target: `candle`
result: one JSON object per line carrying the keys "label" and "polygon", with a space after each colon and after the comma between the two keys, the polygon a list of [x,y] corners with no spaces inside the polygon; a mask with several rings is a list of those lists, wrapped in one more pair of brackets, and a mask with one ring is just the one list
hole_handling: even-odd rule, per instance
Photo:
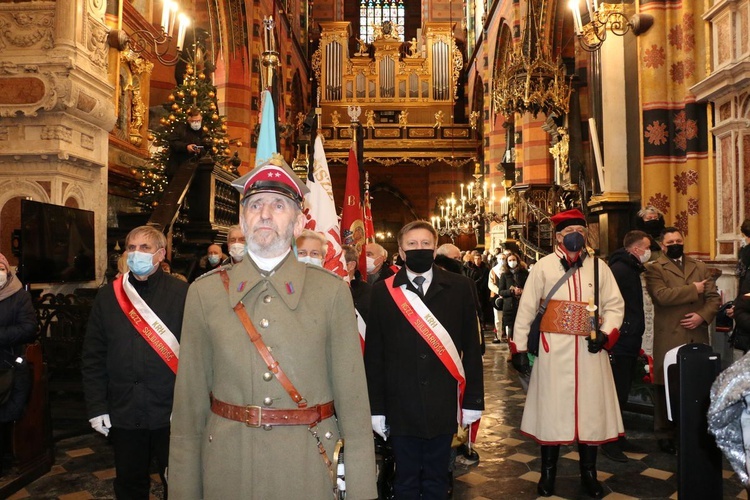
{"label": "candle", "polygon": [[178,15],[178,11],[179,7],[176,2],[170,2],[170,14],[168,24],[168,34],[170,37],[173,36],[174,28],[176,23],[176,19]]}
{"label": "candle", "polygon": [[190,20],[185,13],[180,13],[178,17],[179,21],[178,37],[177,44],[177,51],[182,50],[184,42],[187,27],[190,25]]}
{"label": "candle", "polygon": [[488,187],[487,182],[484,182],[483,185],[483,197],[486,198],[487,198],[487,189]]}
{"label": "candle", "polygon": [[582,31],[582,24],[578,2],[578,0],[569,0],[569,6],[571,10],[573,15],[574,25],[574,30],[577,35],[580,35]]}
{"label": "candle", "polygon": [[590,3],[591,0],[585,0],[585,2],[588,14],[589,14],[590,20],[592,17],[592,11]]}
{"label": "candle", "polygon": [[164,0],[163,5],[161,24],[162,31],[165,33],[168,31],[168,27],[169,19],[171,8],[171,0]]}
{"label": "candle", "polygon": [[464,184],[462,183],[460,185],[460,189],[461,197],[463,200],[464,194]]}

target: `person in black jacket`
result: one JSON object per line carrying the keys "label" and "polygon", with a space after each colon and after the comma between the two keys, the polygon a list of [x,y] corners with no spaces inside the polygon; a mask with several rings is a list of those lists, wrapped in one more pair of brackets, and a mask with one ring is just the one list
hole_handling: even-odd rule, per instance
{"label": "person in black jacket", "polygon": [[[651,258],[651,241],[648,234],[638,229],[626,233],[623,242],[624,247],[613,252],[609,258],[608,262],[625,303],[624,317],[619,338],[610,352],[610,359],[619,405],[621,413],[627,401],[631,386],[637,359],[641,349],[642,338],[645,328],[643,293],[640,275],[645,270],[644,265]],[[624,462],[628,460],[621,449],[625,442],[622,437],[620,440],[603,444],[600,448],[605,456],[616,461]]]}
{"label": "person in black jacket", "polygon": [[520,260],[519,255],[512,253],[506,257],[498,283],[499,295],[502,299],[502,335],[507,337],[508,341],[513,339],[513,328],[520,299],[524,287],[529,273]]}
{"label": "person in black jacket", "polygon": [[169,159],[166,166],[165,171],[168,181],[172,178],[182,164],[193,158],[197,158],[206,152],[206,144],[204,144],[204,134],[201,111],[196,108],[191,108],[187,114],[187,123],[176,125],[175,131],[169,138],[170,152]]}
{"label": "person in black jacket", "polygon": [[29,293],[25,291],[18,277],[14,275],[8,261],[4,255],[0,253],[0,367],[6,369],[15,366],[15,379],[8,400],[0,408],[0,471],[7,446],[11,423],[21,417],[28,398],[30,386],[30,373],[26,364],[20,364],[15,361],[24,354],[24,345],[34,341],[38,328],[37,318]]}
{"label": "person in black jacket", "polygon": [[[484,408],[483,376],[478,327],[471,281],[465,277],[442,269],[433,264],[438,236],[432,225],[425,221],[415,221],[404,226],[398,234],[399,252],[406,264],[392,278],[376,283],[373,287],[365,350],[365,365],[372,416],[373,431],[383,438],[391,440],[396,463],[395,498],[404,499],[428,498],[433,499],[448,498],[448,475],[452,438],[457,430],[457,415],[461,415],[462,425],[468,425],[479,419]],[[448,369],[436,352],[442,352],[463,369],[466,383],[461,408],[457,401],[458,373]],[[413,309],[422,321],[418,331],[406,317]],[[404,300],[408,300],[415,309],[408,308]],[[437,343],[435,338],[445,338]],[[446,348],[444,352],[436,343]]]}
{"label": "person in black jacket", "polygon": [[[97,295],[90,315],[82,352],[82,378],[88,416],[93,429],[109,437],[114,449],[116,475],[113,488],[118,499],[148,499],[150,487],[150,465],[152,457],[156,458],[167,498],[164,475],[168,460],[170,425],[178,348],[170,350],[177,355],[171,357],[164,347],[145,340],[153,331],[138,329],[133,324],[148,325],[160,334],[159,339],[169,338],[164,327],[179,341],[188,284],[163,272],[160,265],[165,256],[166,239],[162,233],[152,226],[141,226],[131,230],[126,239],[128,273],[102,288]],[[123,295],[129,300],[124,301],[116,295]],[[173,360],[170,366],[166,360]]]}

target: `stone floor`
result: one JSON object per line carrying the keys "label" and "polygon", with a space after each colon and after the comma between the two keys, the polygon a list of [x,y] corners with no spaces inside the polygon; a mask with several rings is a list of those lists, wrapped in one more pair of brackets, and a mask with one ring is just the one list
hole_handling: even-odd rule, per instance
{"label": "stone floor", "polygon": [[[519,429],[525,397],[515,373],[506,361],[508,354],[507,344],[488,344],[485,360],[486,410],[475,446],[481,457],[479,464],[468,466],[457,463],[454,500],[535,499],[540,463],[538,445],[519,434]],[[112,481],[114,475],[112,450],[104,437],[90,433],[81,436],[62,439],[57,444],[55,466],[51,472],[17,492],[11,499],[50,499],[73,500],[113,498]],[[628,453],[630,460],[626,463],[613,462],[600,455],[598,462],[599,477],[605,487],[605,499],[677,499],[677,458],[660,452],[650,431],[652,424],[651,417],[625,412],[625,424],[630,442],[643,453]],[[586,498],[580,490],[576,446],[562,448],[556,487],[558,498]],[[723,498],[747,498],[747,494],[726,462],[724,466]],[[162,498],[157,476],[153,476],[152,498]]]}

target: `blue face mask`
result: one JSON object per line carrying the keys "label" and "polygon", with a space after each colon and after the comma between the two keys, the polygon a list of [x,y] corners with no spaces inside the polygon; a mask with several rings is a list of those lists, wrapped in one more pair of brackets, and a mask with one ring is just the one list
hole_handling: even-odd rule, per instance
{"label": "blue face mask", "polygon": [[220,256],[215,254],[212,254],[208,256],[208,261],[212,266],[216,266],[220,261]]}
{"label": "blue face mask", "polygon": [[148,275],[155,267],[153,263],[154,254],[137,251],[133,251],[128,253],[127,262],[129,268],[135,275],[142,276]]}
{"label": "blue face mask", "polygon": [[568,234],[563,237],[563,246],[570,252],[576,252],[580,251],[583,247],[585,243],[585,238],[581,233],[577,232],[573,232]]}

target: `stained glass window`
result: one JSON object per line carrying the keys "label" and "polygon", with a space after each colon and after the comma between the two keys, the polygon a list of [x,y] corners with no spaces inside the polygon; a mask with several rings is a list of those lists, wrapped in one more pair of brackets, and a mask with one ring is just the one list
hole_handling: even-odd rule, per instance
{"label": "stained glass window", "polygon": [[397,31],[399,40],[404,41],[404,0],[360,0],[360,38],[364,39],[367,43],[371,43],[374,38],[374,27],[381,26],[384,21],[389,20],[393,23],[394,27]]}

